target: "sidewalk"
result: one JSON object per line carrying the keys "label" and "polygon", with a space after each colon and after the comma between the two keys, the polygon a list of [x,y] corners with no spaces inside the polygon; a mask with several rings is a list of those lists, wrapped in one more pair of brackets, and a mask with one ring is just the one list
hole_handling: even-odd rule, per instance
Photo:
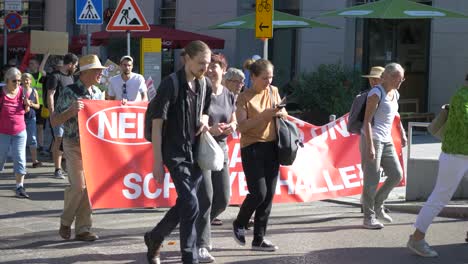
{"label": "sidewalk", "polygon": [[[441,151],[441,143],[437,141],[431,136],[417,131],[413,136],[413,144],[411,147],[411,158],[416,159],[420,158],[423,159],[437,159]],[[407,213],[418,214],[425,201],[405,201],[406,193],[406,186],[401,187],[396,187],[391,193],[386,203],[386,208],[395,211]],[[455,218],[468,218],[468,200],[452,200],[442,211],[439,216]],[[356,196],[341,197],[341,198],[326,200],[329,202],[340,204],[344,204],[358,207],[362,206],[360,200],[361,195],[354,195]],[[407,168],[407,148],[403,148],[403,155],[405,164],[405,168]]]}

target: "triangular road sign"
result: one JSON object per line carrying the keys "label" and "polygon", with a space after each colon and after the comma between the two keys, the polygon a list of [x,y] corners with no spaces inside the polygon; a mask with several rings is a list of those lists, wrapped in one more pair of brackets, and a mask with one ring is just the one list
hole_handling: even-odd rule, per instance
{"label": "triangular road sign", "polygon": [[96,9],[96,8],[91,0],[87,0],[86,4],[83,7],[83,9],[80,14],[79,19],[86,20],[101,20],[101,19]]}
{"label": "triangular road sign", "polygon": [[150,28],[135,0],[121,0],[109,22],[106,28],[106,31],[149,31]]}

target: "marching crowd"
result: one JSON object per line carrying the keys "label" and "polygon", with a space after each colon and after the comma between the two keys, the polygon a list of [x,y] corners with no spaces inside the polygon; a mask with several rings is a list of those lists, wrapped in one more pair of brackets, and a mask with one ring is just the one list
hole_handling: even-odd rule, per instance
{"label": "marching crowd", "polygon": [[[209,253],[213,248],[210,225],[223,224],[217,217],[229,206],[230,192],[227,137],[235,131],[241,132],[241,158],[249,192],[232,224],[232,233],[235,241],[244,247],[246,243],[246,231],[253,226],[252,250],[274,251],[279,248],[266,238],[269,217],[278,178],[279,169],[276,119],[288,117],[277,87],[272,85],[274,67],[272,63],[257,56],[245,62],[242,70],[229,67],[224,54],[213,52],[203,41],[193,41],[185,47],[182,54],[183,64],[176,72],[162,80],[151,103],[151,136],[153,156],[153,178],[162,184],[167,167],[178,196],[176,203],[155,227],[144,234],[144,241],[147,247],[147,259],[149,263],[160,263],[160,251],[164,239],[179,225],[182,263],[210,263],[216,259]],[[54,138],[51,149],[57,178],[64,178],[62,167],[62,153],[66,162],[66,172],[70,185],[65,189],[63,213],[60,218],[59,234],[63,239],[70,240],[73,221],[76,240],[93,241],[99,238],[92,230],[92,212],[83,171],[77,113],[85,107],[81,99],[102,100],[119,100],[123,106],[130,101],[149,101],[144,76],[133,72],[133,57],[123,56],[120,61],[120,74],[111,78],[106,96],[99,88],[104,67],[96,55],[86,55],[79,58],[73,54],[67,54],[52,73],[44,72],[45,56],[41,64],[35,59],[30,60],[28,69],[23,73],[15,67],[6,69],[0,99],[0,171],[10,154],[13,160],[16,183],[16,197],[29,198],[24,185],[26,170],[26,147],[30,149],[33,169],[42,165],[37,156],[44,147],[42,131],[48,120],[53,129]],[[369,79],[370,89],[367,94],[360,141],[361,161],[364,174],[362,201],[364,214],[363,227],[369,229],[380,229],[394,220],[385,210],[384,203],[392,189],[401,181],[403,173],[392,141],[391,128],[398,111],[399,88],[405,80],[405,71],[399,63],[390,63],[384,67],[373,67],[368,75],[362,76]],[[462,86],[452,98],[444,135],[437,182],[433,192],[417,217],[414,234],[410,236],[407,247],[417,254],[426,257],[434,257],[438,255],[423,238],[434,218],[449,201],[462,178],[468,171],[468,86]],[[195,160],[200,133],[210,133],[224,153],[224,164],[220,171],[202,170]],[[382,168],[387,179],[379,189]],[[402,127],[401,142],[406,145],[406,136]]]}

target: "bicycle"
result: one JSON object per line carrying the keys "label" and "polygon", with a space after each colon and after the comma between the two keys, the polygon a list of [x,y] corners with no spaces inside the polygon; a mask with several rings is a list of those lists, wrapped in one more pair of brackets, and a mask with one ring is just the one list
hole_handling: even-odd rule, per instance
{"label": "bicycle", "polygon": [[262,0],[258,6],[258,12],[262,12],[264,9],[266,12],[270,12],[271,8],[271,6],[268,2],[267,0]]}

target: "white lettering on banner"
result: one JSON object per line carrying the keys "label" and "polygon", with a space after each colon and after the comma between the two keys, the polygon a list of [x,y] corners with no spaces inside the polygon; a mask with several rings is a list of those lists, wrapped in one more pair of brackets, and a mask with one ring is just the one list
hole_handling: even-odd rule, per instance
{"label": "white lettering on banner", "polygon": [[[345,138],[351,136],[349,132],[347,130],[347,126],[346,119],[342,118],[341,118],[337,120],[321,127],[315,128],[311,128],[310,130],[311,136],[313,141],[324,141],[328,139],[328,136],[330,136],[330,140],[338,140],[336,132],[338,132],[341,136]],[[322,133],[318,134],[319,130]]]}
{"label": "white lettering on banner", "polygon": [[[339,172],[343,181],[345,188],[349,188],[358,187],[361,185],[360,180],[358,181],[352,182],[349,180],[358,178],[358,176],[354,173],[355,171],[355,167],[353,166],[349,166],[344,168],[339,168]],[[353,172],[352,174],[348,174],[348,172]]]}
{"label": "white lettering on banner", "polygon": [[[170,190],[171,189],[175,189],[175,185],[174,184],[169,182],[170,178],[170,173],[165,173],[164,184],[164,192],[163,197],[165,198],[169,198]],[[152,174],[151,175],[152,177]]]}
{"label": "white lettering on banner", "polygon": [[247,183],[246,181],[244,172],[238,172],[238,184],[239,188],[238,188],[240,197],[241,196],[246,196],[248,193]]}
{"label": "white lettering on banner", "polygon": [[[123,194],[125,198],[132,200],[136,199],[140,196],[142,191],[140,185],[136,184],[141,182],[142,180],[140,175],[135,173],[131,173],[125,176],[123,181],[124,185],[125,186],[133,190],[134,192],[132,193],[127,189],[122,190],[122,194]],[[136,181],[136,183],[135,184],[132,180]]]}
{"label": "white lettering on banner", "polygon": [[126,129],[129,128],[130,128],[134,129],[136,124],[131,122],[127,122],[127,119],[135,119],[136,115],[135,113],[120,113],[119,116],[119,123],[118,128],[119,134],[119,138],[133,139],[136,138],[136,134],[134,133],[126,133]]}
{"label": "white lettering on banner", "polygon": [[339,126],[338,123],[335,121],[333,122],[328,125],[329,129],[328,130],[330,135],[330,139],[334,140],[338,139],[337,138],[335,131],[335,130],[343,137],[349,137],[350,135],[348,131],[347,130],[347,126],[345,120],[341,118],[341,119],[336,120],[339,121]]}
{"label": "white lettering on banner", "polygon": [[[86,126],[88,131],[92,135],[103,141],[115,144],[126,145],[135,145],[152,144],[144,139],[144,117],[146,109],[145,107],[135,106],[126,106],[122,107],[111,107],[97,112],[87,119]],[[118,110],[126,108],[133,108],[132,112],[119,112]],[[97,118],[97,124],[94,120]]]}
{"label": "white lettering on banner", "polygon": [[[124,186],[129,189],[123,189],[122,193],[124,197],[130,200],[134,200],[140,198],[143,191],[144,196],[149,199],[153,199],[158,198],[163,191],[163,196],[166,200],[170,195],[170,189],[175,189],[174,184],[169,182],[170,178],[169,172],[165,174],[163,190],[157,187],[153,193],[149,188],[151,180],[154,180],[152,173],[148,173],[143,180],[140,174],[134,173],[129,173],[124,177],[123,182]],[[143,186],[140,186],[142,182],[143,182]]]}
{"label": "white lettering on banner", "polygon": [[117,138],[117,130],[115,126],[117,125],[117,113],[113,112],[112,114],[111,112],[111,118],[112,122],[109,122],[109,120],[106,115],[105,112],[100,112],[98,118],[99,122],[98,129],[98,137],[103,139],[105,136],[105,128],[107,128],[107,132],[108,131],[111,138]]}
{"label": "white lettering on banner", "polygon": [[162,192],[161,189],[157,188],[156,188],[155,192],[151,192],[149,189],[149,182],[154,180],[153,175],[154,174],[150,173],[146,175],[144,180],[143,191],[145,196],[150,199],[154,199],[160,196],[161,192]]}
{"label": "white lettering on banner", "polygon": [[278,183],[276,187],[275,194],[280,195],[281,193],[281,186],[287,186],[288,188],[288,194],[294,194],[294,190],[293,177],[292,171],[289,171],[288,169],[287,175],[287,179],[285,180],[281,180],[283,179],[279,178]]}
{"label": "white lettering on banner", "polygon": [[234,143],[234,148],[233,148],[231,156],[229,160],[229,167],[231,168],[235,168],[237,163],[243,164],[242,163],[242,162],[240,150],[240,143],[236,143],[235,145]]}
{"label": "white lettering on banner", "polygon": [[344,186],[340,184],[338,185],[334,185],[334,183],[332,181],[331,176],[328,170],[324,170],[323,172],[323,176],[327,184],[329,190],[331,191],[335,191],[344,189]]}

